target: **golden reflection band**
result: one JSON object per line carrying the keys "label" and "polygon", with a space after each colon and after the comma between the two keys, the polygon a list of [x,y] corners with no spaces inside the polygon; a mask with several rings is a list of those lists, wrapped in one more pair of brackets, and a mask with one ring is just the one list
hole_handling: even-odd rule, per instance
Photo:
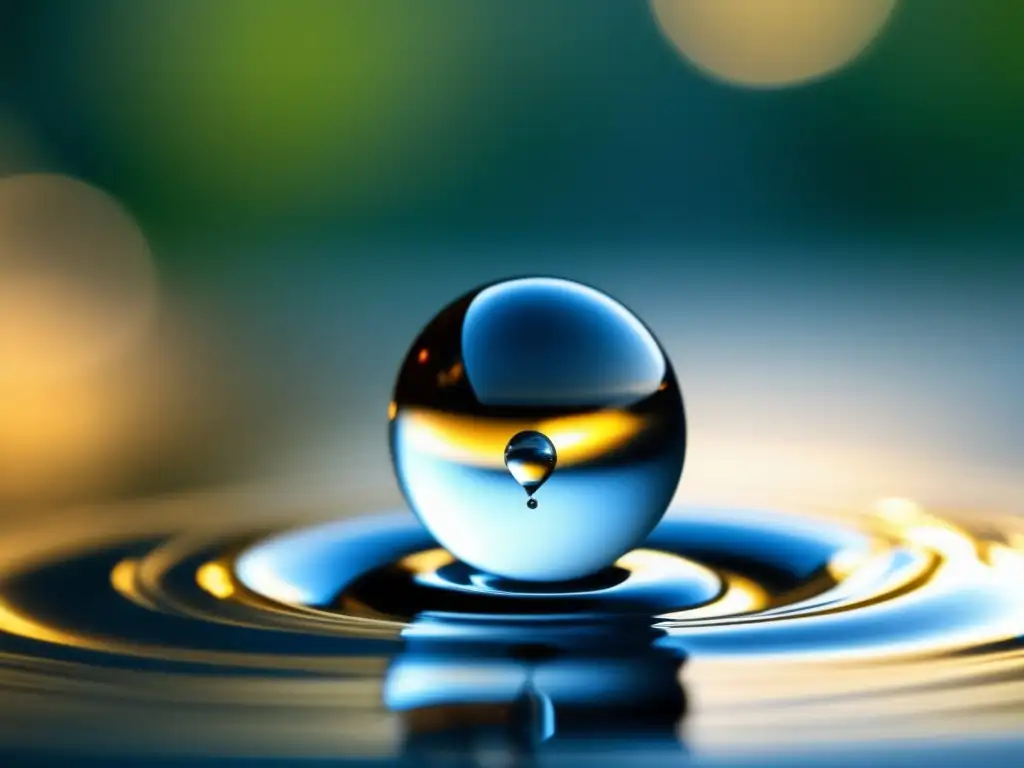
{"label": "golden reflection band", "polygon": [[419,451],[435,457],[468,466],[504,471],[503,455],[510,436],[526,430],[536,430],[547,436],[557,449],[559,468],[579,465],[628,444],[644,432],[648,425],[645,416],[614,410],[601,410],[593,413],[559,417],[545,420],[487,419],[443,413],[424,409],[411,409],[398,416],[406,440]]}

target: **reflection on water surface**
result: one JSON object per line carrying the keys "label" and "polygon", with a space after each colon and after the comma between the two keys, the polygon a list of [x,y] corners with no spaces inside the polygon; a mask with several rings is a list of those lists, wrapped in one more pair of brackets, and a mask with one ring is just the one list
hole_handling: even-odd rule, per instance
{"label": "reflection on water surface", "polygon": [[671,513],[643,547],[592,579],[546,587],[496,579],[451,560],[407,514],[337,510],[334,521],[298,524],[294,502],[212,494],[91,509],[7,526],[0,552],[0,742],[11,756],[50,750],[128,759],[157,756],[215,760],[248,756],[426,761],[515,764],[612,755],[621,748],[657,760],[720,764],[775,764],[794,752],[836,765],[842,745],[858,744],[858,754],[911,749],[923,759],[939,740],[949,747],[926,758],[937,764],[973,753],[1014,755],[1024,703],[1024,527],[1014,519],[973,516],[971,524],[892,503],[870,516],[802,516],[759,511],[682,508]]}

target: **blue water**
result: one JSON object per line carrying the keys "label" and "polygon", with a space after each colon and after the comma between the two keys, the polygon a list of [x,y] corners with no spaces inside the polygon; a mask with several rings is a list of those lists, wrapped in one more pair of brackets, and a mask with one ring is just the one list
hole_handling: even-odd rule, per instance
{"label": "blue water", "polygon": [[592,577],[553,584],[515,581],[480,571],[440,549],[411,513],[367,514],[292,529],[260,530],[246,507],[192,500],[163,509],[146,505],[90,520],[88,539],[75,528],[9,533],[0,586],[0,756],[9,764],[273,765],[278,764],[479,764],[491,758],[514,764],[761,765],[949,765],[1024,757],[1018,734],[1023,705],[1024,598],[1019,591],[1024,555],[1018,522],[984,517],[976,527],[919,512],[899,518],[801,516],[761,510],[694,508],[674,509],[640,547]]}

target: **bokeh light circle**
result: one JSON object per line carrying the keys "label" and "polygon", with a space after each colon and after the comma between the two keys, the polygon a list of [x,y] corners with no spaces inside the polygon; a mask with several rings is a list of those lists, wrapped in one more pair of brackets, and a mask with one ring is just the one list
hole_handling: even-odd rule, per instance
{"label": "bokeh light circle", "polygon": [[83,182],[63,176],[46,174],[26,174],[0,179],[0,385],[81,374],[108,363],[131,349],[148,328],[155,316],[158,300],[157,278],[145,238],[128,213],[109,196]]}
{"label": "bokeh light circle", "polygon": [[685,58],[707,74],[735,85],[759,88],[783,87],[807,83],[840,69],[854,60],[877,37],[897,6],[897,0],[652,0],[652,10],[664,34]]}
{"label": "bokeh light circle", "polygon": [[149,434],[136,428],[143,404],[158,391],[146,347],[158,308],[158,280],[145,238],[128,213],[111,197],[80,180],[52,174],[25,174],[0,179],[0,505],[59,498],[104,485],[121,472],[126,453],[138,443],[127,440],[131,434]]}

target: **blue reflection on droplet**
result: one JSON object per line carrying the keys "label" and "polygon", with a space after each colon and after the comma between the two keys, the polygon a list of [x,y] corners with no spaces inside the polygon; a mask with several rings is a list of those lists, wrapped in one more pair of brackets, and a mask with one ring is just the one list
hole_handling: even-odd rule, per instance
{"label": "blue reflection on droplet", "polygon": [[[470,292],[440,312],[417,338],[399,373],[394,394],[390,438],[396,476],[411,507],[438,542],[463,561],[479,569],[521,581],[564,581],[594,574],[643,541],[663,515],[677,487],[685,453],[686,429],[681,395],[671,366],[651,332],[621,304],[589,287],[559,279],[523,277]],[[559,468],[544,481],[543,503],[523,509],[522,491],[510,482],[503,458],[510,436],[526,431],[542,434],[551,444]]]}

